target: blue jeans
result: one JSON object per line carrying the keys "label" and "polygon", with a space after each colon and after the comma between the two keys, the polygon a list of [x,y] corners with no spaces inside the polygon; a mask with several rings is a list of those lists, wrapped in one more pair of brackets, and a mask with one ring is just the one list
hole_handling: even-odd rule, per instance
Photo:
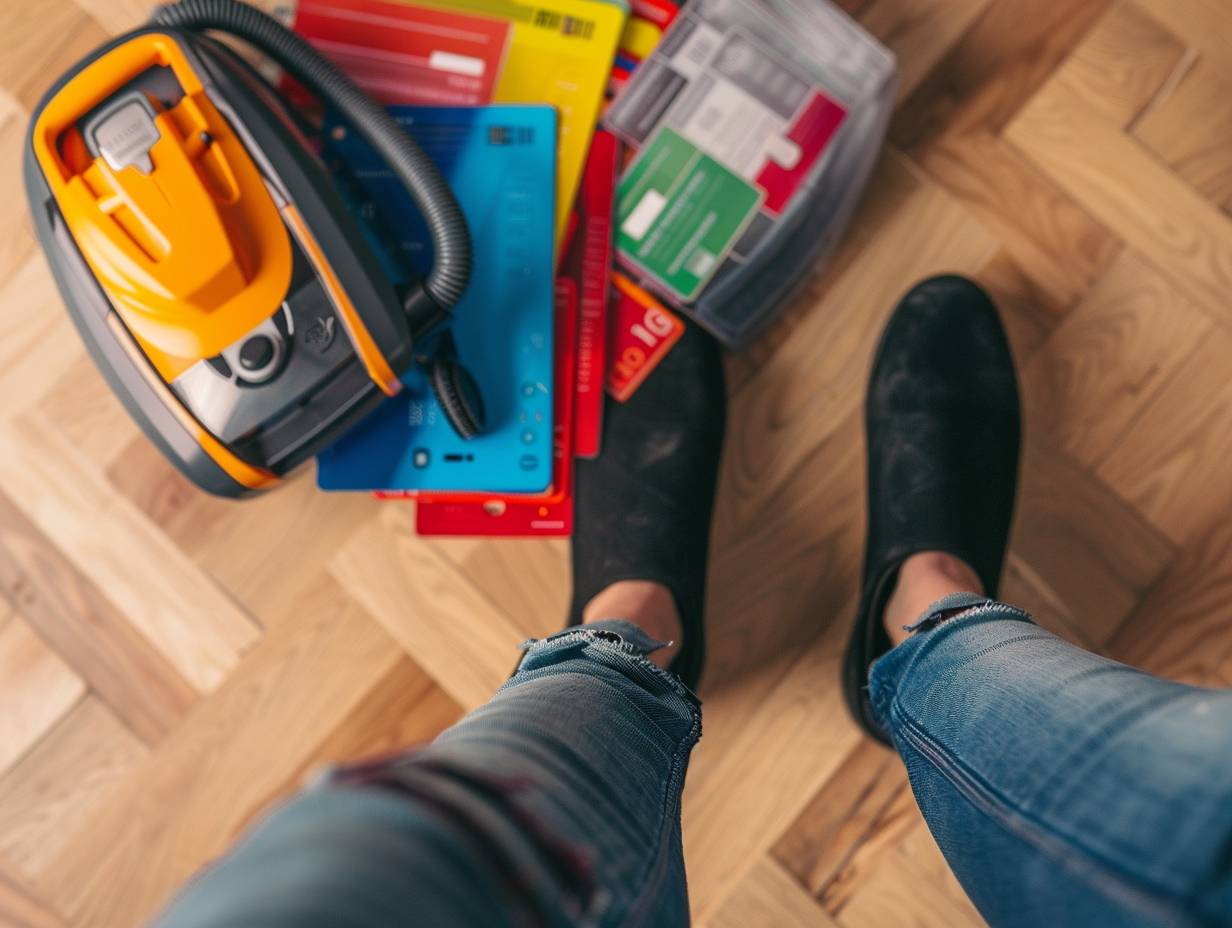
{"label": "blue jeans", "polygon": [[[700,733],[699,704],[677,680],[645,659],[658,646],[629,624],[608,621],[529,644],[521,667],[492,700],[421,751],[334,772],[255,829],[230,856],[195,880],[159,921],[172,928],[400,925],[477,928],[550,925],[684,926],[689,919],[680,834],[680,795],[689,754]],[[944,601],[923,617],[913,638],[878,661],[869,677],[873,704],[906,763],[917,800],[941,848],[973,901],[994,926],[1206,925],[1232,922],[1232,695],[1165,682],[1075,648],[1035,626],[1022,611],[974,598]]]}

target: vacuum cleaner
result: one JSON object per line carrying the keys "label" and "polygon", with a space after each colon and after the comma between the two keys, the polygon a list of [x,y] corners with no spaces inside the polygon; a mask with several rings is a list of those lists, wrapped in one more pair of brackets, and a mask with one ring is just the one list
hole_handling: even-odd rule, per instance
{"label": "vacuum cleaner", "polygon": [[[400,378],[413,363],[425,363],[442,409],[460,435],[470,438],[483,428],[483,405],[473,379],[456,357],[416,358],[416,342],[451,311],[467,287],[471,261],[470,237],[455,198],[434,165],[400,126],[303,40],[261,11],[234,0],[187,0],[156,9],[149,25],[117,38],[83,59],[53,86],[34,111],[24,154],[24,176],[35,228],[67,307],[92,358],[145,434],[196,486],[223,497],[240,497],[268,487],[341,436],[401,385]],[[271,59],[362,136],[379,153],[425,217],[433,243],[433,265],[426,277],[399,291],[387,276],[311,140],[311,127],[250,64],[211,33],[235,37]]]}

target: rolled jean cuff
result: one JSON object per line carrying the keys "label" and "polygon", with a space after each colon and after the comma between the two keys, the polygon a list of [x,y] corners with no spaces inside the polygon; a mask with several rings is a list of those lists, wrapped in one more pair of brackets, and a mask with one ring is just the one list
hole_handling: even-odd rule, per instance
{"label": "rolled jean cuff", "polygon": [[869,674],[870,701],[876,720],[884,731],[891,732],[891,705],[902,681],[926,655],[936,648],[958,646],[958,632],[963,628],[975,624],[1011,621],[1035,624],[1032,616],[1019,608],[972,593],[957,593],[943,598],[930,606],[915,623],[904,628],[912,634],[910,638],[885,654],[872,665]]}

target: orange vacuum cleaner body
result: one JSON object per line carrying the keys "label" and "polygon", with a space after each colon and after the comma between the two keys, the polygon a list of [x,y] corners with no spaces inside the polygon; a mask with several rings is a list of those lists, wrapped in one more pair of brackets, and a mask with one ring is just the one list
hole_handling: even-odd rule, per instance
{"label": "orange vacuum cleaner body", "polygon": [[[412,362],[414,315],[390,281],[295,119],[266,82],[228,47],[194,31],[154,27],[124,35],[81,62],[50,91],[34,113],[25,154],[25,180],[37,232],[76,327],[97,364],[146,434],[197,485],[217,495],[239,496],[268,486],[341,435],[384,397],[400,390],[399,376]],[[446,307],[431,305],[433,320]]]}

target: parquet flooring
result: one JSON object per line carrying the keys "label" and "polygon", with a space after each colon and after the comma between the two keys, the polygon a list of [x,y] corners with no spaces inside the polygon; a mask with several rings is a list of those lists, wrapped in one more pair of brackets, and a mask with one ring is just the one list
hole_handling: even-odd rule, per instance
{"label": "parquet flooring", "polygon": [[[731,420],[713,548],[706,728],[685,791],[685,840],[696,919],[717,928],[979,924],[919,818],[898,760],[860,737],[841,705],[836,671],[856,593],[863,532],[861,398],[875,340],[894,302],[913,281],[940,270],[973,275],[998,297],[1017,353],[1028,418],[1024,481],[1003,596],[1033,610],[1044,625],[1084,645],[1176,680],[1232,686],[1232,378],[1232,6],[1224,0],[847,0],[842,4],[899,55],[903,81],[890,137],[852,231],[831,267],[809,283],[782,325],[730,364]],[[567,544],[416,540],[407,506],[316,493],[309,473],[262,499],[235,506],[193,492],[136,431],[83,354],[32,238],[17,167],[28,113],[47,83],[84,51],[142,19],[146,0],[31,0],[0,5],[0,260],[0,925],[134,925],[318,764],[425,740],[485,699],[509,671],[518,641],[556,629],[567,603]]]}

